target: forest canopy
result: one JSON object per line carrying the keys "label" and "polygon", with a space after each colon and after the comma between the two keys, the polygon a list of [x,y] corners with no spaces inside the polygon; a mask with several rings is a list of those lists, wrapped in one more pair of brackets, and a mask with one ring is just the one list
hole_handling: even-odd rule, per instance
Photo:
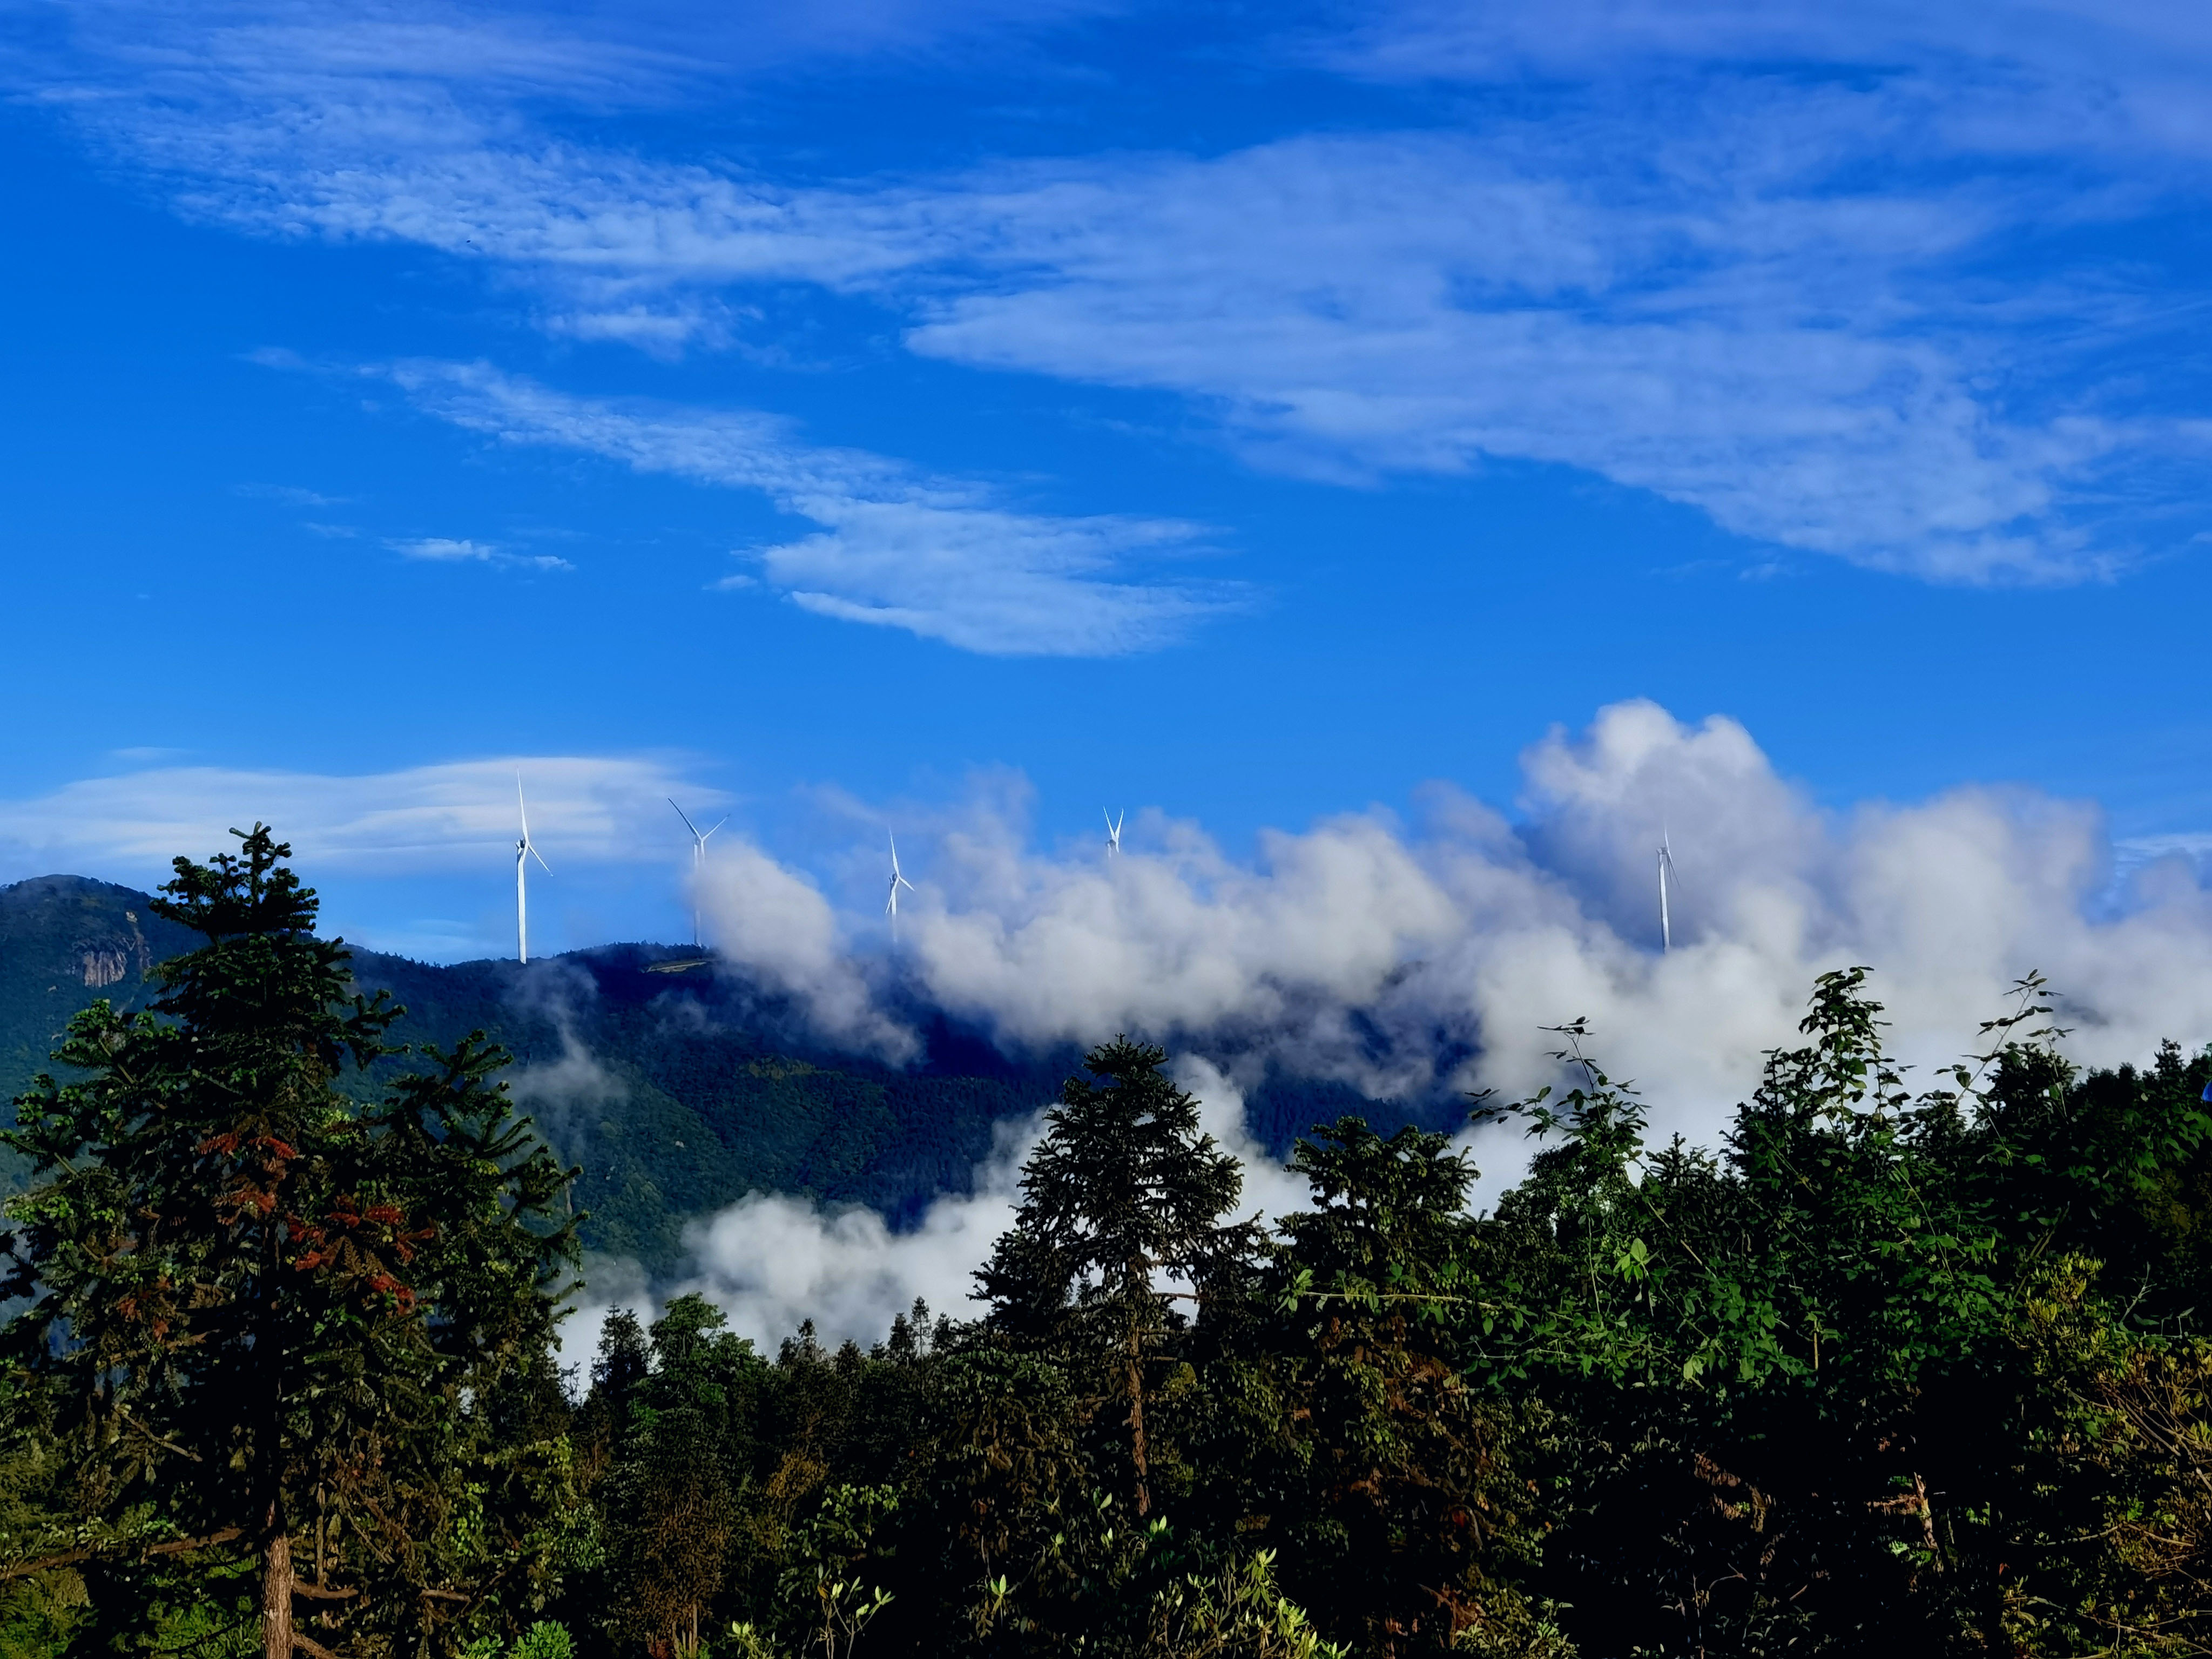
{"label": "forest canopy", "polygon": [[1583,1023],[1559,1028],[1562,1091],[1469,1108],[1537,1137],[1529,1173],[1486,1214],[1469,1208],[1475,1170],[1449,1135],[1345,1118],[1315,1126],[1291,1153],[1312,1206],[1263,1226],[1242,1208],[1240,1172],[1146,1042],[1102,1041],[1047,1115],[1015,1213],[959,1316],[917,1305],[873,1348],[824,1346],[808,1325],[763,1353],[697,1296],[609,1318],[587,1376],[559,1371],[557,1324],[580,1280],[567,1170],[512,1107],[489,1035],[410,1054],[399,1008],[359,994],[274,836],[258,825],[234,853],[178,864],[158,909],[204,943],[160,966],[149,1008],[79,1015],[6,1137],[39,1173],[8,1210],[11,1269],[0,1471],[0,1655],[167,1653],[555,1659],[820,1654],[1180,1656],[2188,1654],[2212,1651],[2211,1059],[2169,1043],[2138,1066],[2078,1071],[2033,975],[1932,1086],[1913,1089],[1886,1054],[1874,975],[1857,967],[1820,977],[1801,1027],[1711,1147],[1654,1139],[1644,1101],[1607,1073]]}

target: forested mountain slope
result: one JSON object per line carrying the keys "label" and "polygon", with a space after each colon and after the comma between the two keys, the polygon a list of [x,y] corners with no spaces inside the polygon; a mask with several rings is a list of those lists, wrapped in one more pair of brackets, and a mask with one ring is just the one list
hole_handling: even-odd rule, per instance
{"label": "forested mountain slope", "polygon": [[[356,949],[353,970],[364,990],[387,989],[409,1012],[394,1034],[400,1041],[447,1044],[473,1030],[486,1030],[517,1057],[510,1079],[558,1156],[584,1170],[574,1191],[588,1249],[635,1256],[657,1273],[678,1264],[685,1223],[757,1190],[796,1194],[830,1203],[860,1203],[909,1221],[938,1194],[968,1190],[975,1164],[990,1152],[994,1124],[1050,1102],[1079,1056],[1075,1048],[1008,1057],[979,1034],[925,1008],[903,1011],[927,1041],[925,1058],[908,1068],[821,1047],[787,1008],[742,978],[685,949],[638,943],[607,945],[528,964],[489,960],[439,966]],[[71,1014],[103,995],[124,1008],[145,1005],[148,969],[195,941],[149,912],[147,894],[84,878],[48,875],[0,890],[0,1099],[11,1101],[39,1071]],[[1248,1102],[1248,1116],[1264,1139],[1281,1147],[1310,1125],[1352,1109],[1396,1122],[1408,1109],[1375,1107],[1343,1085],[1277,1077]],[[15,1190],[27,1174],[12,1154],[0,1152],[0,1182]],[[1446,1115],[1458,1103],[1439,1103],[1424,1117]]]}

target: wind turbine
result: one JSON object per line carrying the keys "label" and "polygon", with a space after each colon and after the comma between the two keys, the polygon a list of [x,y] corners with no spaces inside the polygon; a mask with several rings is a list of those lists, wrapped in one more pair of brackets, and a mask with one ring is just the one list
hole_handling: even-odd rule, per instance
{"label": "wind turbine", "polygon": [[1662,825],[1662,838],[1656,856],[1660,909],[1662,934],[1662,951],[1671,951],[1670,886],[1674,876],[1670,845],[1667,833]]}
{"label": "wind turbine", "polygon": [[1107,854],[1109,858],[1120,854],[1122,822],[1126,816],[1125,810],[1121,817],[1106,815],[1108,835],[1106,848]]}
{"label": "wind turbine", "polygon": [[700,832],[671,797],[668,802],[684,823],[694,841],[693,920],[695,949],[700,945],[700,916],[696,897],[699,883],[702,877],[706,841],[727,821],[726,817],[704,832]]}
{"label": "wind turbine", "polygon": [[520,963],[527,963],[526,897],[526,862],[529,858],[537,858],[542,868],[550,875],[550,869],[530,838],[521,777],[517,772],[518,809],[522,833],[517,845],[517,897],[518,956]]}
{"label": "wind turbine", "polygon": [[912,884],[905,879],[900,871],[894,835],[887,831],[890,837],[890,868],[885,913],[890,919],[893,940],[896,939],[897,900],[899,890],[903,887],[911,891],[915,890]]}

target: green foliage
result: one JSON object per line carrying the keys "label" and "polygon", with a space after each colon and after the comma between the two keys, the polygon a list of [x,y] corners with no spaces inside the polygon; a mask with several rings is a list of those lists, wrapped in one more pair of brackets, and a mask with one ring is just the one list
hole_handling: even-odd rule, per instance
{"label": "green foliage", "polygon": [[574,1659],[574,1646],[568,1632],[561,1624],[548,1620],[541,1620],[533,1624],[516,1639],[509,1651],[509,1659]]}
{"label": "green foliage", "polygon": [[[1577,1637],[1599,1650],[1853,1653],[1869,1650],[2075,1651],[2108,1618],[2104,1640],[2147,1653],[2188,1626],[2186,1559],[2154,1589],[2106,1492],[2160,1412],[2166,1473],[2206,1420],[2182,1380],[2199,1361],[2130,1320],[2181,1304],[2190,1287],[2167,1275],[2190,1230],[2171,1207],[2201,1173],[2210,1124],[2172,1078],[2150,1088],[2075,1079],[2057,1058],[2039,980],[2023,981],[2014,1011],[1983,1029],[1993,1046],[1915,1097],[1881,1048],[1879,1014],[1860,969],[1823,976],[1796,1048],[1777,1051],[1716,1158],[1679,1145],[1647,1148],[1641,1104],[1584,1056],[1577,1025],[1560,1058],[1579,1073],[1575,1090],[1519,1109],[1549,1144],[1491,1226],[1474,1378],[1501,1398],[1541,1403],[1555,1429],[1544,1458],[1553,1527],[1529,1586],[1574,1607]],[[2079,1270],[2054,1304],[2050,1263],[2091,1243],[2123,1251],[2139,1278],[2131,1305],[2102,1302]],[[2057,1364],[2060,1331],[2073,1339],[2075,1369]]]}
{"label": "green foliage", "polygon": [[462,1650],[462,1659],[574,1659],[574,1644],[566,1627],[551,1620],[538,1620],[504,1647],[496,1637],[488,1635],[478,1638]]}
{"label": "green foliage", "polygon": [[715,1644],[716,1659],[782,1659],[781,1654],[770,1639],[750,1621],[736,1621],[729,1626],[725,1638]]}
{"label": "green foliage", "polygon": [[780,1586],[786,1601],[807,1608],[807,1646],[820,1646],[823,1659],[848,1654],[864,1632],[891,1602],[891,1593],[878,1583],[862,1583],[866,1563],[876,1552],[876,1534],[898,1508],[898,1492],[890,1486],[857,1486],[840,1483],[826,1490],[818,1506],[792,1538],[790,1561]]}
{"label": "green foliage", "polygon": [[1235,1293],[1237,1273],[1258,1248],[1252,1226],[1221,1221],[1242,1191],[1237,1161],[1198,1129],[1197,1101],[1161,1073],[1165,1051],[1122,1038],[1094,1050],[1085,1060],[1090,1078],[1070,1078],[1024,1170],[1015,1222],[977,1278],[994,1328],[1013,1343],[1067,1360],[1124,1408],[1131,1492],[1139,1517],[1152,1510],[1155,1463],[1167,1447],[1156,1445],[1146,1421],[1162,1351],[1179,1323],[1157,1280],[1164,1273],[1188,1283],[1197,1298]]}
{"label": "green foliage", "polygon": [[[136,1639],[165,1621],[209,1622],[209,1640],[258,1619],[268,1647],[450,1644],[489,1589],[526,1586],[543,1566],[558,1446],[495,1432],[544,1368],[572,1231],[549,1213],[567,1178],[513,1113],[493,1075],[504,1058],[477,1038],[395,1079],[384,1099],[356,1111],[333,1081],[394,1052],[384,1039],[398,1010],[350,994],[342,945],[313,938],[314,897],[282,862],[288,851],[258,825],[236,854],[177,866],[155,914],[202,936],[202,947],[160,966],[151,1010],[127,1015],[100,1003],[76,1018],[58,1054],[74,1080],[39,1079],[7,1141],[35,1162],[40,1183],[12,1203],[15,1295],[29,1300],[6,1330],[9,1426],[20,1446],[51,1440],[69,1471],[42,1529],[15,1540],[25,1557],[66,1559],[86,1584],[86,1609],[70,1638],[80,1648]],[[319,1634],[294,1629],[295,1596]]]}
{"label": "green foliage", "polygon": [[[385,1040],[396,1010],[355,993],[342,947],[312,938],[313,902],[260,830],[235,858],[179,868],[158,921],[206,941],[156,971],[152,1005],[86,1012],[21,1113],[12,1143],[42,1174],[15,1206],[17,1317],[0,1387],[0,1659],[131,1650],[214,1656],[263,1650],[264,1588],[289,1581],[307,1654],[466,1653],[472,1659],[846,1659],[862,1652],[1118,1659],[1940,1654],[2170,1656],[2212,1652],[2212,1336],[2200,1311],[2212,1266],[2212,1054],[2081,1075],[2066,1062],[2033,976],[1967,1059],[1915,1092],[1889,1057],[1863,969],[1820,979],[1796,1046],[1778,1049],[1714,1149],[1650,1142],[1644,1103],[1599,1065],[1583,1022],[1559,1028],[1565,1088],[1502,1109],[1540,1139],[1528,1176],[1486,1217],[1468,1210],[1474,1170],[1447,1137],[1337,1116],[1293,1152],[1315,1202],[1268,1233],[1236,1218],[1238,1173],[1147,1044],[1105,1044],[1066,1085],[1025,1172],[1018,1218],[980,1275],[988,1316],[962,1324],[915,1306],[874,1349],[822,1344],[811,1323],[764,1356],[696,1295],[607,1319],[583,1400],[570,1399],[548,1346],[574,1227],[552,1215],[567,1176],[505,1102],[480,1036],[407,1073]],[[776,1089],[817,1087],[801,1066],[761,1060]]]}
{"label": "green foliage", "polygon": [[1442,1136],[1408,1128],[1385,1140],[1356,1118],[1319,1128],[1297,1149],[1291,1166],[1312,1183],[1314,1209],[1285,1218],[1273,1278],[1288,1322],[1267,1339],[1279,1361],[1291,1440],[1300,1454],[1279,1534],[1295,1592],[1334,1629],[1357,1633],[1363,1651],[1381,1655],[1436,1650],[1534,1630],[1531,1613],[1496,1569],[1534,1559],[1535,1527],[1513,1448],[1533,1439],[1541,1408],[1484,1396],[1462,1373],[1478,1306],[1480,1228],[1465,1207],[1474,1170]]}
{"label": "green foliage", "polygon": [[1160,1659],[1350,1659],[1350,1650],[1322,1639],[1304,1612],[1279,1594],[1273,1579],[1273,1552],[1261,1550],[1212,1574],[1188,1574],[1155,1592],[1151,1607],[1146,1652]]}

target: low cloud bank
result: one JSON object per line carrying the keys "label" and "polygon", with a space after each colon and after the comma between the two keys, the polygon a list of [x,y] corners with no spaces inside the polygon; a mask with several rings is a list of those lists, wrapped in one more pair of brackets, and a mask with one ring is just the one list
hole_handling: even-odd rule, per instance
{"label": "low cloud bank", "polygon": [[[1708,1127],[1754,1081],[1763,1051],[1790,1038],[1814,975],[1852,963],[1873,965],[1904,1057],[1923,1066],[1949,1060],[2031,969],[2045,973],[2061,994],[2075,1057],[2096,1064],[2140,1057],[2166,1035],[2193,1044],[2212,1036],[2212,899],[2187,848],[2134,864],[2116,888],[2113,849],[2095,808],[2021,790],[1966,787],[1917,804],[1824,811],[1780,775],[1741,724],[1722,717],[1687,726],[1649,702],[1611,706],[1582,734],[1555,731],[1526,752],[1521,820],[1440,787],[1412,828],[1375,811],[1263,836],[1256,864],[1231,860],[1197,827],[1152,812],[1133,817],[1122,857],[1031,851],[1018,812],[996,801],[978,805],[929,842],[912,836],[897,952],[886,967],[872,915],[844,924],[811,879],[746,848],[709,880],[704,902],[727,960],[792,995],[826,1036],[896,1054],[902,1026],[888,983],[1025,1048],[1144,1031],[1209,1060],[1243,1087],[1263,1063],[1352,1083],[1376,1097],[1448,1086],[1528,1091],[1552,1077],[1545,1027],[1587,1015],[1613,1069],[1639,1079],[1670,1127]],[[1662,952],[1655,855],[1663,836],[1674,852],[1674,950]]]}
{"label": "low cloud bank", "polygon": [[[977,805],[931,840],[913,836],[897,952],[882,957],[872,918],[843,920],[813,881],[749,847],[722,860],[702,895],[725,958],[788,995],[827,1039],[902,1059],[919,1046],[897,1010],[916,1000],[982,1024],[1009,1047],[1094,1042],[1123,1029],[1168,1041],[1213,1133],[1247,1162],[1248,1206],[1279,1214],[1304,1196],[1245,1128],[1241,1098],[1268,1066],[1351,1082],[1376,1097],[1489,1086],[1517,1097],[1557,1078],[1547,1027],[1588,1016],[1600,1059],[1648,1095],[1656,1130],[1706,1140],[1755,1081],[1765,1050],[1792,1041],[1813,978],[1829,968],[1871,963],[1896,1052],[1922,1074],[1963,1053],[2021,975],[2039,969],[2057,990],[2073,1057],[2089,1065],[2144,1059],[2167,1036],[2193,1047],[2212,1038],[2212,896],[2190,848],[2132,863],[2122,880],[2097,810],[2021,790],[1966,787],[1917,804],[1824,811],[1781,776],[1741,725],[1718,717],[1690,726],[1642,701],[1609,707],[1580,735],[1556,730],[1527,751],[1519,821],[1445,788],[1432,793],[1416,826],[1371,811],[1263,838],[1256,865],[1231,860],[1197,828],[1152,812],[1132,819],[1122,857],[1039,854],[1004,804]],[[968,1197],[941,1198],[913,1234],[893,1234],[878,1217],[758,1194],[700,1225],[691,1279],[750,1334],[770,1340],[811,1314],[825,1336],[873,1340],[915,1294],[957,1312],[971,1272],[1010,1216],[1031,1123],[1007,1132]],[[1471,1141],[1491,1196],[1526,1162],[1527,1143],[1509,1129]],[[1655,854],[1664,835],[1676,859],[1673,950],[1661,951]]]}
{"label": "low cloud bank", "polygon": [[[1041,1112],[997,1126],[992,1152],[975,1168],[970,1192],[939,1197],[912,1231],[894,1233],[881,1215],[860,1206],[823,1207],[795,1197],[755,1193],[690,1228],[691,1266],[675,1284],[653,1286],[633,1261],[606,1259],[590,1264],[588,1297],[563,1328],[563,1362],[584,1375],[609,1312],[625,1306],[649,1318],[676,1294],[699,1293],[726,1311],[732,1329],[769,1354],[809,1318],[824,1343],[878,1341],[918,1297],[936,1312],[973,1318],[973,1275],[1015,1216],[1022,1168],[1046,1127]],[[1243,1163],[1246,1178],[1243,1212],[1278,1215],[1304,1206],[1307,1188],[1273,1159],[1244,1126],[1242,1093],[1209,1061],[1192,1057],[1176,1066],[1176,1080],[1200,1099],[1201,1125]]]}
{"label": "low cloud bank", "polygon": [[562,1328],[563,1364],[585,1372],[609,1312],[626,1307],[649,1319],[674,1295],[701,1293],[727,1313],[732,1328],[769,1354],[809,1318],[825,1343],[879,1341],[894,1319],[921,1297],[936,1311],[971,1317],[972,1275],[1014,1217],[1020,1170],[1043,1127],[1041,1114],[997,1126],[993,1152],[975,1168],[971,1193],[936,1199],[911,1231],[894,1233],[882,1216],[859,1206],[827,1208],[790,1196],[755,1193],[689,1229],[692,1268],[672,1285],[653,1286],[634,1262],[607,1259],[588,1264],[586,1299]]}

